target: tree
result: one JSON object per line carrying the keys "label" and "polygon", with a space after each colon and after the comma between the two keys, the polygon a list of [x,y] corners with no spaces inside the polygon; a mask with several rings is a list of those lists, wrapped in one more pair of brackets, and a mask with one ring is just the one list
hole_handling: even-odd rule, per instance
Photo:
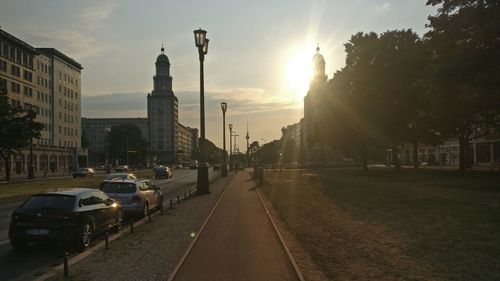
{"label": "tree", "polygon": [[500,22],[500,2],[496,0],[429,0],[426,5],[439,6],[437,15],[429,17],[429,26],[431,30],[424,36],[432,51],[431,76],[429,80],[428,94],[431,99],[431,110],[436,117],[436,124],[443,136],[458,138],[460,147],[459,152],[459,170],[464,171],[468,162],[469,142],[476,136],[479,128],[485,125],[498,126],[498,121],[500,98],[500,63]]}
{"label": "tree", "polygon": [[110,153],[113,163],[115,159],[121,159],[122,161],[129,160],[129,164],[136,165],[140,165],[144,163],[144,159],[147,153],[148,149],[148,145],[147,141],[142,138],[142,134],[139,128],[132,124],[123,124],[116,126],[112,127],[109,135]]}
{"label": "tree", "polygon": [[274,164],[278,162],[280,154],[281,142],[280,140],[275,140],[271,142],[265,144],[258,150],[257,150],[255,154],[260,164]]}
{"label": "tree", "polygon": [[9,105],[9,99],[7,93],[6,85],[2,85],[0,80],[0,156],[4,159],[5,173],[5,179],[10,181],[10,159],[12,154],[16,154],[18,149],[28,146],[33,138],[40,138],[40,132],[43,128],[43,124],[35,121],[36,115],[36,108],[30,108],[24,109],[18,108],[14,108]]}

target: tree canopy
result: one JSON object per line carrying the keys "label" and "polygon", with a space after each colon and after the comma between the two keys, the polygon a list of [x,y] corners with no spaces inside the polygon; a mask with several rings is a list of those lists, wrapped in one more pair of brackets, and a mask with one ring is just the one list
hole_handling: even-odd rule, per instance
{"label": "tree canopy", "polygon": [[43,124],[35,121],[37,113],[37,109],[28,107],[24,108],[15,108],[10,105],[7,93],[6,85],[1,84],[0,80],[0,156],[4,159],[5,173],[5,179],[10,181],[10,159],[12,154],[17,154],[19,149],[26,147],[30,144],[33,138],[40,138],[40,132],[43,128]]}

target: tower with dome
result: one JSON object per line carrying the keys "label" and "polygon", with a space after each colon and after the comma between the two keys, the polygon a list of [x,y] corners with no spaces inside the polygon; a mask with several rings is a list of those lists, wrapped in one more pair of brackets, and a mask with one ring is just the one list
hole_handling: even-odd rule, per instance
{"label": "tower with dome", "polygon": [[172,89],[172,77],[170,74],[170,62],[166,54],[163,45],[160,54],[156,59],[155,66],[156,71],[153,80],[153,90],[147,97],[147,109],[149,124],[149,134],[150,152],[158,157],[161,162],[174,162],[176,158],[177,147],[176,142],[176,138],[178,123],[178,100]]}
{"label": "tower with dome", "polygon": [[329,162],[333,157],[332,149],[325,144],[314,141],[315,130],[317,130],[322,126],[317,126],[317,116],[316,112],[325,99],[325,95],[330,94],[325,90],[328,78],[325,71],[326,62],[323,56],[320,52],[320,47],[317,45],[316,52],[312,58],[312,66],[313,68],[309,91],[304,98],[304,117],[302,121],[301,119],[303,136],[302,137],[303,157],[306,162]]}

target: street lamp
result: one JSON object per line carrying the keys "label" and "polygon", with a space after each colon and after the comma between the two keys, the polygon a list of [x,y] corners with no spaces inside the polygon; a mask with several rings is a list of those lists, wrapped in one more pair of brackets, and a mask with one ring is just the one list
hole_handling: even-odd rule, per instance
{"label": "street lamp", "polygon": [[222,175],[223,177],[227,177],[227,160],[226,143],[225,118],[225,114],[227,110],[227,103],[225,102],[221,102],[221,107],[223,114],[223,147],[224,155],[222,171]]}
{"label": "street lamp", "polygon": [[201,163],[198,169],[197,187],[199,194],[206,194],[210,193],[209,189],[208,174],[208,168],[206,164],[205,137],[205,122],[204,99],[204,69],[203,67],[204,57],[208,52],[208,47],[209,39],[206,38],[206,31],[201,29],[195,30],[194,31],[195,46],[199,49],[198,50],[200,65],[200,157]]}
{"label": "street lamp", "polygon": [[230,148],[229,161],[229,165],[231,171],[232,169],[232,132],[233,124],[229,124],[230,136]]}

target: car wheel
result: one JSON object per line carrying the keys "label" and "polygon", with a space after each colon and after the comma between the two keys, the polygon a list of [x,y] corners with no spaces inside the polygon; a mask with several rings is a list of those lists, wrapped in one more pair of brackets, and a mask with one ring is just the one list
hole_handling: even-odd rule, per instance
{"label": "car wheel", "polygon": [[113,228],[114,233],[115,232],[119,232],[121,230],[123,221],[123,215],[121,210],[119,210],[116,218],[115,219],[115,224]]}
{"label": "car wheel", "polygon": [[26,241],[22,240],[15,239],[11,239],[10,242],[11,245],[14,249],[19,250],[25,249],[28,243]]}
{"label": "car wheel", "polygon": [[163,197],[160,197],[159,201],[160,200],[157,208],[160,212],[160,214],[163,214]]}
{"label": "car wheel", "polygon": [[92,226],[90,222],[85,222],[82,226],[79,234],[77,238],[76,245],[77,249],[81,251],[87,248],[90,244],[92,240]]}

